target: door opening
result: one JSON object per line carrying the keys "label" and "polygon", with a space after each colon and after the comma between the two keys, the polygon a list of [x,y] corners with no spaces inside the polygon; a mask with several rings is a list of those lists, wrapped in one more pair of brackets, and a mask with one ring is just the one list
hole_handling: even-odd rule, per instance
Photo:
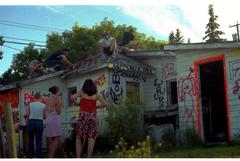
{"label": "door opening", "polygon": [[205,144],[206,143],[220,142],[227,141],[228,137],[228,124],[227,120],[226,99],[226,94],[224,82],[224,74],[223,61],[221,60],[217,60],[217,61],[201,64],[199,64],[200,78],[199,82],[200,82],[201,95],[202,101],[202,114],[203,126]]}

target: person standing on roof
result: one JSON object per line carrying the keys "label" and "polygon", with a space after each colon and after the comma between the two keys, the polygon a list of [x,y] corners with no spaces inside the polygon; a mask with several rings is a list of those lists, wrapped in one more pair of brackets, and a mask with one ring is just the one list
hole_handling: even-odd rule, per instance
{"label": "person standing on roof", "polygon": [[74,64],[69,61],[66,56],[68,55],[69,51],[69,49],[65,48],[63,50],[57,51],[51,55],[46,59],[46,64],[49,66],[54,68],[55,69],[62,69],[64,64],[66,64],[72,67],[73,70],[75,68]]}
{"label": "person standing on roof", "polygon": [[116,56],[116,51],[117,47],[116,43],[116,39],[110,36],[109,32],[105,31],[104,31],[102,35],[102,39],[99,40],[99,46],[101,53],[105,53],[108,56],[114,56],[112,57]]}

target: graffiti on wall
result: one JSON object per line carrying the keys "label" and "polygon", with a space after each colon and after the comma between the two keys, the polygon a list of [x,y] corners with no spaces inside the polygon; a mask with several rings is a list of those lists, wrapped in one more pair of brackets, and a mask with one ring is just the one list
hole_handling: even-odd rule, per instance
{"label": "graffiti on wall", "polygon": [[175,64],[173,63],[167,63],[165,64],[161,64],[161,70],[160,74],[161,72],[161,77],[162,79],[166,79],[170,77],[178,75],[177,74],[177,70],[176,72]]}
{"label": "graffiti on wall", "polygon": [[109,93],[107,89],[107,78],[104,73],[102,74],[94,80],[94,82],[98,88],[99,93],[101,94],[104,99],[107,99],[109,95]]}
{"label": "graffiti on wall", "polygon": [[112,85],[110,89],[110,93],[112,100],[115,104],[120,104],[123,96],[123,88],[121,87],[120,80],[120,72],[118,71],[113,70],[112,79]]}
{"label": "graffiti on wall", "polygon": [[163,80],[160,80],[159,83],[157,79],[155,79],[154,84],[155,89],[156,87],[154,95],[154,100],[157,100],[159,103],[159,108],[162,109],[164,108],[164,98],[166,90],[166,89],[163,85]]}
{"label": "graffiti on wall", "polygon": [[233,85],[232,90],[233,94],[237,96],[240,101],[240,61],[239,59],[235,59],[237,60],[231,61],[229,63],[230,75],[230,79],[233,80],[234,80],[234,87]]}
{"label": "graffiti on wall", "polygon": [[183,102],[184,104],[184,118],[187,122],[191,120],[194,123],[196,120],[196,112],[194,104],[194,100],[195,92],[194,87],[195,81],[194,83],[194,78],[193,73],[194,71],[190,66],[189,70],[189,74],[186,76],[181,77],[178,81],[179,91],[178,89],[179,94],[178,94],[180,102]]}
{"label": "graffiti on wall", "polygon": [[100,75],[96,80],[94,80],[95,85],[99,88],[104,87],[102,86],[106,85],[107,81],[106,76],[104,74]]}
{"label": "graffiti on wall", "polygon": [[[24,95],[24,103],[26,104],[30,104],[30,103],[35,101],[34,94],[36,93],[33,91],[31,92],[25,92]],[[50,96],[50,93],[41,93],[41,97],[40,102],[41,102],[45,104],[46,104],[47,97]]]}
{"label": "graffiti on wall", "polygon": [[122,71],[124,72],[121,72],[121,76],[124,77],[126,77],[132,79],[134,81],[141,81],[146,82],[146,77],[141,74],[126,72]]}
{"label": "graffiti on wall", "polygon": [[11,107],[14,108],[18,108],[19,98],[19,90],[17,89],[13,89],[15,90],[8,90],[10,91],[0,93],[0,116],[3,112],[3,107],[1,106],[5,103],[9,103],[7,102],[11,103]]}
{"label": "graffiti on wall", "polygon": [[151,68],[137,66],[133,66],[122,64],[113,64],[113,69],[117,71],[120,71],[118,70],[122,71],[135,72],[147,74],[153,74],[153,72]]}

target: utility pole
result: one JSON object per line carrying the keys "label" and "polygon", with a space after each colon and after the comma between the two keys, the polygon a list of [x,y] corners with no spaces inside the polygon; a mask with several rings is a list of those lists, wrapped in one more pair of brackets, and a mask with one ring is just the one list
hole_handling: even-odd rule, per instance
{"label": "utility pole", "polygon": [[[3,46],[4,42],[3,38],[4,37],[0,36],[0,46]],[[3,59],[3,53],[0,49],[0,60]]]}
{"label": "utility pole", "polygon": [[237,41],[239,41],[240,40],[239,35],[239,26],[240,24],[238,22],[238,20],[236,24],[231,26],[230,24],[229,28],[234,27],[236,26],[237,30]]}

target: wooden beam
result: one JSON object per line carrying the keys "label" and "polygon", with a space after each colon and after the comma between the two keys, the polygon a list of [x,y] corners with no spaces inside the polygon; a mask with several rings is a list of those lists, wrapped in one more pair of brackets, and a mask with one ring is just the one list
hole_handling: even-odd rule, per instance
{"label": "wooden beam", "polygon": [[4,111],[6,119],[6,127],[8,142],[9,146],[10,158],[17,158],[16,136],[14,125],[12,112],[12,108],[10,103],[7,103],[3,105],[4,109]]}
{"label": "wooden beam", "polygon": [[2,120],[0,115],[0,158],[4,158],[4,151],[3,146],[4,148],[3,143],[3,138],[4,136],[3,131]]}

